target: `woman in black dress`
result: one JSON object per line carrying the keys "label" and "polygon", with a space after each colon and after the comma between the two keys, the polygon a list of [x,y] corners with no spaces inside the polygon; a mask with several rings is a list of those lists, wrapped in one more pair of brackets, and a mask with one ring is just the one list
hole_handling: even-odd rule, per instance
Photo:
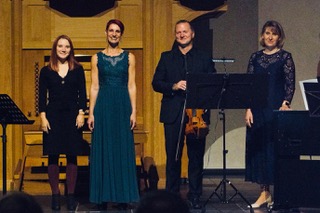
{"label": "woman in black dress", "polygon": [[267,106],[263,108],[252,108],[246,110],[245,121],[247,126],[246,145],[246,172],[245,177],[246,181],[250,181],[260,184],[261,189],[261,193],[258,199],[251,207],[258,208],[264,204],[272,204],[271,194],[268,186],[273,184],[274,168],[274,142],[272,136],[272,126],[273,110],[290,110],[290,106],[295,90],[295,66],[291,54],[283,49],[285,35],[281,25],[275,21],[267,21],[263,26],[260,37],[260,43],[263,49],[252,54],[249,61],[248,69],[248,73],[257,74],[268,74],[269,79],[268,86]]}
{"label": "woman in black dress", "polygon": [[77,206],[74,197],[74,193],[77,176],[77,155],[81,154],[82,134],[81,128],[84,124],[84,112],[86,108],[86,94],[84,70],[82,66],[75,60],[73,45],[71,39],[65,35],[61,35],[55,39],[51,52],[49,64],[41,69],[39,85],[39,106],[41,121],[41,127],[43,131],[43,154],[48,156],[48,171],[49,181],[52,192],[52,210],[60,210],[59,172],[58,160],[60,154],[65,154],[67,159],[66,174],[67,189],[68,193],[67,202],[67,206],[68,210],[75,210]]}

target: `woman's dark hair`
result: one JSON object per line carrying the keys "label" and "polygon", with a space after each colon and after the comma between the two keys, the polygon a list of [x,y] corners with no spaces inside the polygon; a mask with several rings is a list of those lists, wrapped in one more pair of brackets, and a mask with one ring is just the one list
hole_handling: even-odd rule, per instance
{"label": "woman's dark hair", "polygon": [[263,38],[262,37],[262,36],[265,32],[267,27],[271,28],[271,31],[279,36],[279,39],[276,46],[279,48],[282,48],[284,44],[285,36],[285,34],[281,25],[281,24],[276,21],[272,20],[268,21],[267,21],[262,28],[262,30],[260,34],[260,38],[259,41],[261,46],[264,47],[265,47],[265,43]]}
{"label": "woman's dark hair", "polygon": [[57,46],[60,39],[65,39],[69,42],[70,46],[70,51],[69,55],[67,59],[69,67],[69,70],[72,70],[78,66],[80,66],[79,62],[76,61],[74,54],[74,47],[72,42],[70,38],[66,35],[60,35],[54,40],[51,51],[51,55],[49,60],[49,64],[48,65],[50,69],[58,72],[58,63]]}
{"label": "woman's dark hair", "polygon": [[121,36],[124,32],[124,25],[120,20],[116,19],[112,19],[108,21],[106,25],[106,30],[108,30],[108,28],[109,28],[111,24],[115,24],[119,26],[121,32]]}

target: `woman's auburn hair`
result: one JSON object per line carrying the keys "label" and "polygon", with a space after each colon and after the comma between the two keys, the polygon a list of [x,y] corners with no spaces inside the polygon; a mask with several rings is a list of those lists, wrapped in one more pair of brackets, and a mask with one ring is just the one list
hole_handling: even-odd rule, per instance
{"label": "woman's auburn hair", "polygon": [[67,58],[68,63],[70,72],[71,71],[74,70],[76,67],[81,66],[79,62],[76,59],[74,53],[74,47],[72,42],[69,36],[65,35],[59,35],[54,41],[52,46],[51,53],[48,66],[50,69],[55,71],[58,72],[58,63],[57,46],[60,39],[65,39],[69,42],[70,46],[70,52],[68,57]]}

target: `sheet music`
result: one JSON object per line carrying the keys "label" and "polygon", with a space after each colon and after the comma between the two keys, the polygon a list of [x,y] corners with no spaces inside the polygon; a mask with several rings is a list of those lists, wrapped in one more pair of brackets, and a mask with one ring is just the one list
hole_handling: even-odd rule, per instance
{"label": "sheet music", "polygon": [[299,81],[299,83],[301,91],[304,104],[306,110],[310,110],[309,109],[307,101],[304,87],[303,83],[316,83],[318,82],[317,79],[309,79],[305,80]]}

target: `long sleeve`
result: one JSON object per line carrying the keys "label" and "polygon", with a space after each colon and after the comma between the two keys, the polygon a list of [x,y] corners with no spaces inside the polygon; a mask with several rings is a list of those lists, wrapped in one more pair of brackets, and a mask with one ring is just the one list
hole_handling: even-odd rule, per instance
{"label": "long sleeve", "polygon": [[295,90],[295,65],[292,57],[290,53],[289,52],[286,56],[284,66],[285,85],[285,95],[284,100],[286,100],[290,102],[292,101]]}
{"label": "long sleeve", "polygon": [[320,83],[320,60],[319,60],[317,68],[317,75],[318,83]]}
{"label": "long sleeve", "polygon": [[82,66],[81,66],[78,71],[78,95],[79,109],[82,109],[84,112],[87,108],[87,97],[86,92],[85,77],[84,70]]}
{"label": "long sleeve", "polygon": [[249,74],[253,74],[254,72],[254,68],[253,61],[256,56],[256,54],[255,53],[251,55],[248,63],[247,72]]}
{"label": "long sleeve", "polygon": [[153,77],[152,84],[154,91],[165,94],[166,95],[173,95],[173,92],[172,87],[175,82],[173,81],[176,79],[172,78],[168,79],[168,69],[166,63],[168,55],[166,56],[167,53],[162,53],[158,64],[156,68],[155,73]]}

